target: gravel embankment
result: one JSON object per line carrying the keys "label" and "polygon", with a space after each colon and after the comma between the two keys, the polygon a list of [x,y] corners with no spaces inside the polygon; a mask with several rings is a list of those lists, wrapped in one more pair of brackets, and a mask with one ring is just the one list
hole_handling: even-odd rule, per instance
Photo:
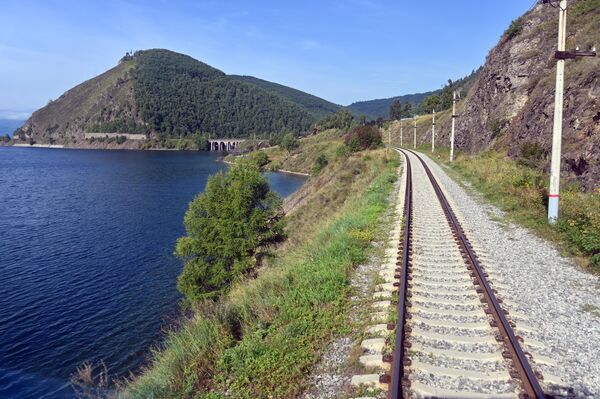
{"label": "gravel embankment", "polygon": [[574,262],[564,257],[549,243],[537,237],[531,232],[505,220],[503,212],[497,208],[484,202],[481,196],[465,184],[465,188],[449,178],[439,165],[425,157],[428,164],[437,178],[478,255],[516,324],[516,333],[524,338],[523,348],[533,355],[535,366],[544,375],[547,392],[560,397],[583,398],[600,398],[600,283],[598,278],[580,270]]}

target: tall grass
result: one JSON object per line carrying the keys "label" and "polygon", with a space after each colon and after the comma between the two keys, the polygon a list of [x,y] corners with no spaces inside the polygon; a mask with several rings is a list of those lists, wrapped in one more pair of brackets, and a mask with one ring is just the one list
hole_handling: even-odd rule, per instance
{"label": "tall grass", "polygon": [[[153,352],[153,361],[146,371],[127,386],[122,396],[130,398],[196,398],[213,399],[225,397],[242,398],[288,398],[297,396],[304,388],[303,379],[329,341],[344,328],[348,311],[349,277],[354,266],[365,260],[370,250],[369,242],[378,219],[387,206],[386,201],[395,179],[395,162],[383,162],[379,153],[365,161],[360,154],[326,167],[335,176],[350,164],[354,164],[357,184],[350,183],[342,206],[332,208],[310,226],[299,225],[300,231],[309,232],[304,239],[298,238],[265,270],[255,279],[240,283],[216,304],[206,304],[194,317],[183,323],[182,328],[169,334],[164,349]],[[334,195],[334,188],[341,182],[334,177],[317,187],[299,212],[308,216],[309,210],[319,208],[316,199]],[[291,219],[290,228],[300,219]],[[308,183],[316,184],[316,179]]]}

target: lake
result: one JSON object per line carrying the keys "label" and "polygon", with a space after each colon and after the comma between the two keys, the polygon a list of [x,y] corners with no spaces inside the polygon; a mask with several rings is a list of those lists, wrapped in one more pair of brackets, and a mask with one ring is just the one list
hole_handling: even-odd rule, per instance
{"label": "lake", "polygon": [[[226,168],[216,153],[161,151],[105,151],[0,147],[0,398],[74,398],[68,381],[75,368],[85,361],[104,361],[113,376],[122,376],[139,367],[147,358],[149,348],[161,339],[161,329],[177,317],[179,296],[175,286],[182,264],[172,255],[176,239],[185,233],[182,222],[188,204],[204,187],[209,176]],[[273,189],[283,196],[291,194],[303,184],[304,177],[272,172],[268,177]]]}

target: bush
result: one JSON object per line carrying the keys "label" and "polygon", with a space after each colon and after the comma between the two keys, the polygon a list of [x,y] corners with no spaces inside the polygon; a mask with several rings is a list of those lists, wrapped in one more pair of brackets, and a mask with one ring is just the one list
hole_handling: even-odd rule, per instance
{"label": "bush", "polygon": [[280,214],[281,200],[279,196],[270,190],[267,180],[260,175],[258,167],[247,162],[230,167],[226,174],[218,173],[210,178],[204,191],[191,202],[185,216],[184,221],[187,235],[178,239],[176,247],[176,255],[185,262],[184,269],[178,279],[178,288],[190,303],[218,297],[234,281],[254,266],[253,256],[257,253],[258,248],[281,240],[284,236],[283,229],[284,225]]}
{"label": "bush", "polygon": [[253,153],[248,158],[251,163],[255,165],[259,168],[261,168],[269,163],[269,158],[266,152],[262,151],[258,151]]}
{"label": "bush", "polygon": [[344,142],[348,147],[351,152],[361,151],[368,149],[373,149],[382,146],[382,139],[380,131],[377,127],[369,125],[370,126],[360,126],[353,129],[344,137]]}
{"label": "bush", "polygon": [[298,143],[296,138],[293,133],[287,133],[282,138],[280,146],[285,149],[288,153],[290,152],[297,147]]}
{"label": "bush", "polygon": [[526,166],[532,168],[538,168],[545,155],[545,151],[541,145],[536,142],[532,142],[528,141],[521,146],[521,150],[520,157],[518,161],[520,165]]}
{"label": "bush", "polygon": [[337,148],[336,151],[336,157],[339,158],[346,158],[351,152],[348,146],[344,144],[343,144]]}
{"label": "bush", "polygon": [[124,143],[126,141],[126,137],[121,135],[120,135],[116,137],[116,141],[119,145]]}
{"label": "bush", "polygon": [[324,154],[320,154],[315,160],[313,164],[312,171],[312,175],[316,175],[328,164],[328,160]]}
{"label": "bush", "polygon": [[591,261],[596,267],[600,266],[600,192],[585,194],[577,191],[563,190],[562,197],[560,215],[559,221],[557,225],[565,240],[575,249],[577,254],[589,256]]}
{"label": "bush", "polygon": [[505,32],[505,34],[508,40],[510,40],[517,36],[522,32],[524,24],[522,18],[518,18],[518,19],[512,21],[509,27]]}

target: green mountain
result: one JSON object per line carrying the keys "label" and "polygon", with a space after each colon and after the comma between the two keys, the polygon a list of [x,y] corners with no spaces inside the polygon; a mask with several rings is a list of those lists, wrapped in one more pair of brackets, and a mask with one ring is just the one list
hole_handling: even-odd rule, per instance
{"label": "green mountain", "polygon": [[[445,86],[441,89],[433,91],[405,95],[382,99],[378,99],[367,101],[356,102],[346,107],[356,114],[363,114],[372,119],[376,119],[380,118],[389,119],[389,109],[392,102],[398,100],[402,104],[411,103],[413,111],[418,114],[431,112],[430,109],[424,110],[420,108],[426,99],[431,96],[438,97],[433,101],[438,111],[446,109],[452,105],[452,90],[460,91],[462,94],[466,94],[475,81],[481,68],[474,70],[468,75],[455,81],[449,80]],[[432,101],[428,101],[430,106]],[[425,108],[430,108],[426,105]]]}
{"label": "green mountain", "polygon": [[398,100],[403,104],[408,102],[412,104],[413,108],[418,107],[421,102],[427,97],[431,95],[440,93],[441,90],[397,96],[389,98],[371,100],[355,102],[348,106],[347,106],[352,112],[360,114],[365,114],[368,118],[375,119],[381,118],[386,119],[389,117],[389,109],[392,102]]}
{"label": "green mountain", "polygon": [[[97,132],[105,133],[143,134],[150,138],[162,139],[176,137],[197,136],[201,133],[210,133],[212,137],[247,137],[254,134],[264,136],[290,130],[298,133],[308,129],[316,120],[314,112],[319,106],[318,97],[310,98],[297,95],[294,90],[278,85],[281,92],[295,93],[291,95],[274,94],[274,88],[268,90],[255,83],[248,83],[238,77],[229,76],[219,70],[185,55],[162,49],[152,49],[128,54],[112,69],[71,89],[44,107],[36,111],[18,132],[23,137],[29,137],[39,143],[50,143],[83,146],[89,143],[84,134]],[[301,103],[293,102],[296,97],[303,99]],[[309,105],[314,107],[309,113]]]}
{"label": "green mountain", "polygon": [[273,94],[280,96],[285,99],[302,106],[317,119],[319,119],[335,113],[342,107],[339,105],[332,103],[321,98],[290,87],[249,76],[230,75],[231,77],[241,81],[255,85]]}

